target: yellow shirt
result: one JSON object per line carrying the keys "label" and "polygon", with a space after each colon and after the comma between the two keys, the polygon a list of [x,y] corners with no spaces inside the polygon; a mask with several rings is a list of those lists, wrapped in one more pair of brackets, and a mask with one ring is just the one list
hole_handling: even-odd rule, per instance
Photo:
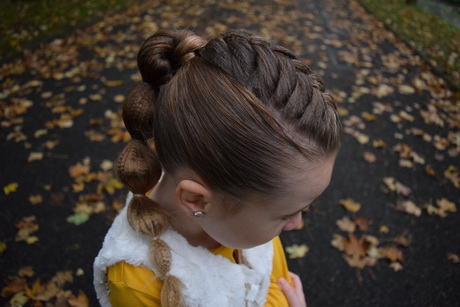
{"label": "yellow shirt", "polygon": [[[120,306],[152,306],[157,307],[161,306],[160,299],[160,295],[163,284],[161,280],[155,278],[155,274],[146,268],[133,266],[125,262],[120,262],[108,268],[107,279],[111,304],[115,307]],[[273,241],[274,254],[272,271],[270,279],[270,286],[268,292],[266,306],[275,307],[289,306],[285,297],[277,285],[277,280],[282,276],[292,283],[288,273],[288,269],[282,245],[278,236]],[[223,246],[209,251],[216,255],[220,255],[228,259],[234,263],[236,263],[234,256],[234,249]]]}

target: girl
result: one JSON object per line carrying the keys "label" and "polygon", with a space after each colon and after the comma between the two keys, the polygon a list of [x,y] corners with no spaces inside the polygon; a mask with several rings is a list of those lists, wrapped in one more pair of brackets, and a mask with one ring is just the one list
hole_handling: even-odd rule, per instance
{"label": "girl", "polygon": [[103,247],[95,261],[95,288],[102,306],[306,306],[299,278],[288,271],[284,254],[278,235],[284,230],[294,230],[301,222],[301,212],[324,191],[329,183],[336,154],[339,148],[341,127],[334,102],[324,91],[323,85],[307,66],[286,49],[248,32],[231,32],[207,41],[189,31],[160,31],[146,40],[138,53],[138,66],[143,80],[130,91],[123,107],[123,119],[132,139],[116,162],[118,175],[131,191],[126,206],[115,220],[105,239]]}

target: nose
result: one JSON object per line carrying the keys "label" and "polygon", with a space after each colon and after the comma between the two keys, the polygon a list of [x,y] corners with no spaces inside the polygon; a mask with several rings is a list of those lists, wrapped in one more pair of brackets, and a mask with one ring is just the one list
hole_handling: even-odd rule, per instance
{"label": "nose", "polygon": [[282,229],[285,231],[288,231],[296,229],[299,225],[300,226],[302,219],[302,214],[300,211],[298,214],[291,218],[290,217],[287,223],[286,223]]}

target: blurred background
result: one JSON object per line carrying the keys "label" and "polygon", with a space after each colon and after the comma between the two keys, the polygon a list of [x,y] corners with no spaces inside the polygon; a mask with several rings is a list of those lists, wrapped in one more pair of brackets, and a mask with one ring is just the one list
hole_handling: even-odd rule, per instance
{"label": "blurred background", "polygon": [[232,29],[249,29],[293,50],[320,75],[338,103],[344,126],[343,147],[338,157],[331,186],[305,215],[303,228],[281,235],[291,270],[301,275],[309,306],[455,306],[460,300],[460,216],[459,212],[460,94],[460,1],[408,0],[274,0],[219,1],[103,0],[97,1],[1,0],[0,5],[0,204],[0,303],[4,306],[98,306],[92,284],[92,263],[114,218],[123,205],[127,192],[112,171],[113,162],[129,139],[121,118],[121,106],[129,89],[140,79],[136,62],[137,51],[143,40],[161,28],[188,28],[207,38]]}

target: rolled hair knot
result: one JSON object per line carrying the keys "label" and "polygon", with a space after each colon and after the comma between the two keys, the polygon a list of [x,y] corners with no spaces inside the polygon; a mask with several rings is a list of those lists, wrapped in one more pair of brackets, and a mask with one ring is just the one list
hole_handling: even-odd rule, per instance
{"label": "rolled hair knot", "polygon": [[128,209],[128,222],[135,231],[143,235],[151,238],[158,237],[167,230],[170,224],[170,214],[147,196],[137,195],[131,199]]}
{"label": "rolled hair knot", "polygon": [[139,51],[137,60],[138,62],[138,68],[144,81],[157,88],[168,82],[176,72],[179,69],[197,54],[194,52],[204,47],[208,43],[204,39],[190,31],[186,30],[174,30],[170,31],[160,31],[149,37],[142,45]]}
{"label": "rolled hair knot", "polygon": [[122,115],[125,126],[132,138],[140,141],[154,137],[153,136],[153,127],[154,105],[156,94],[153,88],[148,84],[143,82],[139,82],[130,90],[123,105]]}
{"label": "rolled hair knot", "polygon": [[117,174],[121,181],[135,194],[145,194],[156,184],[161,176],[161,166],[156,153],[148,146],[147,142],[134,139],[132,139],[124,149],[120,155],[117,162]]}

